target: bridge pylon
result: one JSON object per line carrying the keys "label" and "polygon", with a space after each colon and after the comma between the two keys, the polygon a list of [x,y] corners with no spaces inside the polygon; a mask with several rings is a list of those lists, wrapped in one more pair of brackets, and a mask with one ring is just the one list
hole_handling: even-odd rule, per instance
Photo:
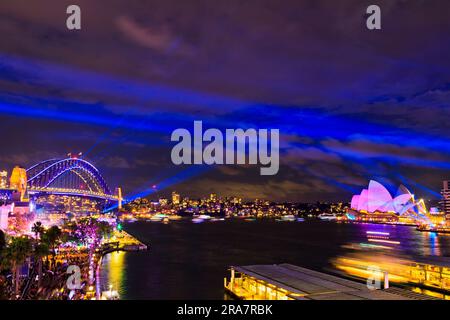
{"label": "bridge pylon", "polygon": [[122,204],[123,200],[122,191],[121,187],[117,187],[116,191],[118,199],[118,210],[121,210],[122,208]]}

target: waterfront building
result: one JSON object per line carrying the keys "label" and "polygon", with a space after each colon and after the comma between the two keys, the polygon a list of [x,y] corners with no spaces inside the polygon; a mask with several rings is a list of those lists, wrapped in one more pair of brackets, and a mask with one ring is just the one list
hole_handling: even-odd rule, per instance
{"label": "waterfront building", "polygon": [[9,211],[8,218],[7,227],[9,232],[20,235],[25,233],[29,233],[31,231],[31,227],[34,222],[36,217],[35,215],[35,211],[31,210],[30,202],[26,201],[27,202],[22,202],[16,201],[7,206],[11,207],[5,210]]}
{"label": "waterfront building", "polygon": [[0,189],[6,189],[8,187],[7,178],[7,171],[5,170],[1,171],[0,172]]}
{"label": "waterfront building", "polygon": [[175,205],[181,204],[180,203],[180,194],[176,193],[178,192],[173,191],[172,194],[172,204]]}
{"label": "waterfront building", "polygon": [[352,197],[351,204],[349,212],[353,218],[363,218],[363,220],[377,220],[387,222],[392,222],[402,220],[406,223],[414,223],[417,221],[422,221],[429,220],[427,209],[423,200],[416,200],[414,195],[406,187],[402,185],[398,188],[394,198],[390,193],[381,183],[371,180],[367,189],[363,189],[361,193]]}
{"label": "waterfront building", "polygon": [[442,199],[440,203],[441,208],[442,212],[446,215],[446,219],[449,220],[450,220],[450,180],[445,180],[447,181],[443,181],[443,187],[441,191]]}
{"label": "waterfront building", "polygon": [[46,213],[51,214],[62,214],[71,213],[77,215],[81,215],[91,213],[100,213],[102,208],[102,201],[94,199],[78,196],[56,195],[51,194],[49,195],[43,194],[35,197],[35,202],[38,207],[43,209]]}
{"label": "waterfront building", "polygon": [[12,204],[8,204],[7,206],[6,204],[1,206],[0,207],[0,230],[6,231],[8,228],[8,219],[9,215],[12,210]]}

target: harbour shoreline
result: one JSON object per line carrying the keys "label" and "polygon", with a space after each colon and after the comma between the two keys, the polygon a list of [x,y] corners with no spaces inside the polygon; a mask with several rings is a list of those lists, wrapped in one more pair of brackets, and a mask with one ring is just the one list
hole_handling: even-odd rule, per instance
{"label": "harbour shoreline", "polygon": [[143,243],[135,237],[123,230],[119,232],[126,237],[119,240],[119,244],[115,247],[109,247],[105,249],[102,249],[99,260],[97,261],[96,272],[96,284],[95,286],[96,290],[95,294],[96,300],[102,300],[103,295],[101,281],[101,270],[103,259],[103,257],[112,252],[125,251],[131,252],[132,251],[139,251],[148,250],[148,246]]}

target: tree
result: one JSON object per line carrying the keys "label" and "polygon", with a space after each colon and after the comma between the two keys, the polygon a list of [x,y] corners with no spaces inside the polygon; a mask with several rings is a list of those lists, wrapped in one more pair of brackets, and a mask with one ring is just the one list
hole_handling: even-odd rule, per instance
{"label": "tree", "polygon": [[112,226],[108,223],[104,221],[98,221],[96,222],[97,226],[97,236],[100,238],[104,237],[106,238],[110,236],[113,230]]}
{"label": "tree", "polygon": [[20,277],[20,268],[26,260],[31,254],[32,250],[32,244],[31,240],[27,237],[12,237],[11,242],[7,248],[5,256],[8,262],[9,261],[11,265],[11,270],[13,274],[15,293],[17,295],[19,294],[20,282],[19,275]]}
{"label": "tree", "polygon": [[31,231],[34,232],[35,236],[36,239],[40,238],[45,230],[41,222],[39,221],[36,221],[32,227]]}
{"label": "tree", "polygon": [[51,249],[54,256],[56,253],[56,248],[59,243],[60,240],[62,235],[62,232],[60,228],[56,226],[53,226],[44,232],[43,237],[44,242],[46,242]]}
{"label": "tree", "polygon": [[41,236],[41,243],[45,244],[50,250],[50,251],[52,258],[50,262],[50,268],[52,268],[55,260],[56,250],[62,236],[62,232],[60,228],[56,226],[53,226],[46,230],[45,230]]}
{"label": "tree", "polygon": [[6,246],[6,240],[4,232],[1,229],[0,232],[0,256],[3,250]]}
{"label": "tree", "polygon": [[35,244],[34,250],[33,254],[34,252],[35,259],[37,259],[38,264],[37,269],[38,267],[38,288],[41,288],[43,274],[42,269],[43,262],[43,258],[49,255],[50,251],[47,243],[43,242],[40,242]]}

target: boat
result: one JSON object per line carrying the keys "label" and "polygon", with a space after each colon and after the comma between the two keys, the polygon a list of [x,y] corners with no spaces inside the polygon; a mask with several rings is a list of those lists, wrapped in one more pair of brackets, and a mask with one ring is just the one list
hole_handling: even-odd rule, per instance
{"label": "boat", "polygon": [[192,220],[193,223],[200,223],[205,221],[205,220],[198,217],[194,217]]}
{"label": "boat", "polygon": [[333,221],[337,219],[337,216],[335,214],[329,213],[323,213],[319,215],[318,214],[318,218],[325,221]]}
{"label": "boat", "polygon": [[179,220],[183,218],[179,215],[169,215],[168,218],[170,220]]}
{"label": "boat", "polygon": [[299,222],[303,222],[306,220],[303,218],[297,218],[297,221]]}
{"label": "boat", "polygon": [[283,217],[282,215],[280,219],[277,219],[277,221],[286,222],[291,222],[296,220],[295,216],[293,215],[284,215]]}
{"label": "boat", "polygon": [[105,290],[107,291],[103,291],[101,296],[101,300],[119,300],[120,298],[119,293],[117,291],[113,290]]}
{"label": "boat", "polygon": [[446,226],[438,226],[426,224],[421,224],[423,225],[418,225],[416,228],[416,230],[423,232],[432,232],[436,233],[449,234],[450,232],[450,228]]}
{"label": "boat", "polygon": [[150,219],[150,221],[161,221],[166,218],[167,218],[167,216],[163,214],[157,214],[153,215]]}
{"label": "boat", "polygon": [[112,285],[109,285],[109,290],[102,291],[101,298],[101,300],[119,300],[119,295],[118,291],[114,290]]}
{"label": "boat", "polygon": [[211,219],[211,216],[207,215],[199,215],[198,218],[200,219],[207,220]]}

